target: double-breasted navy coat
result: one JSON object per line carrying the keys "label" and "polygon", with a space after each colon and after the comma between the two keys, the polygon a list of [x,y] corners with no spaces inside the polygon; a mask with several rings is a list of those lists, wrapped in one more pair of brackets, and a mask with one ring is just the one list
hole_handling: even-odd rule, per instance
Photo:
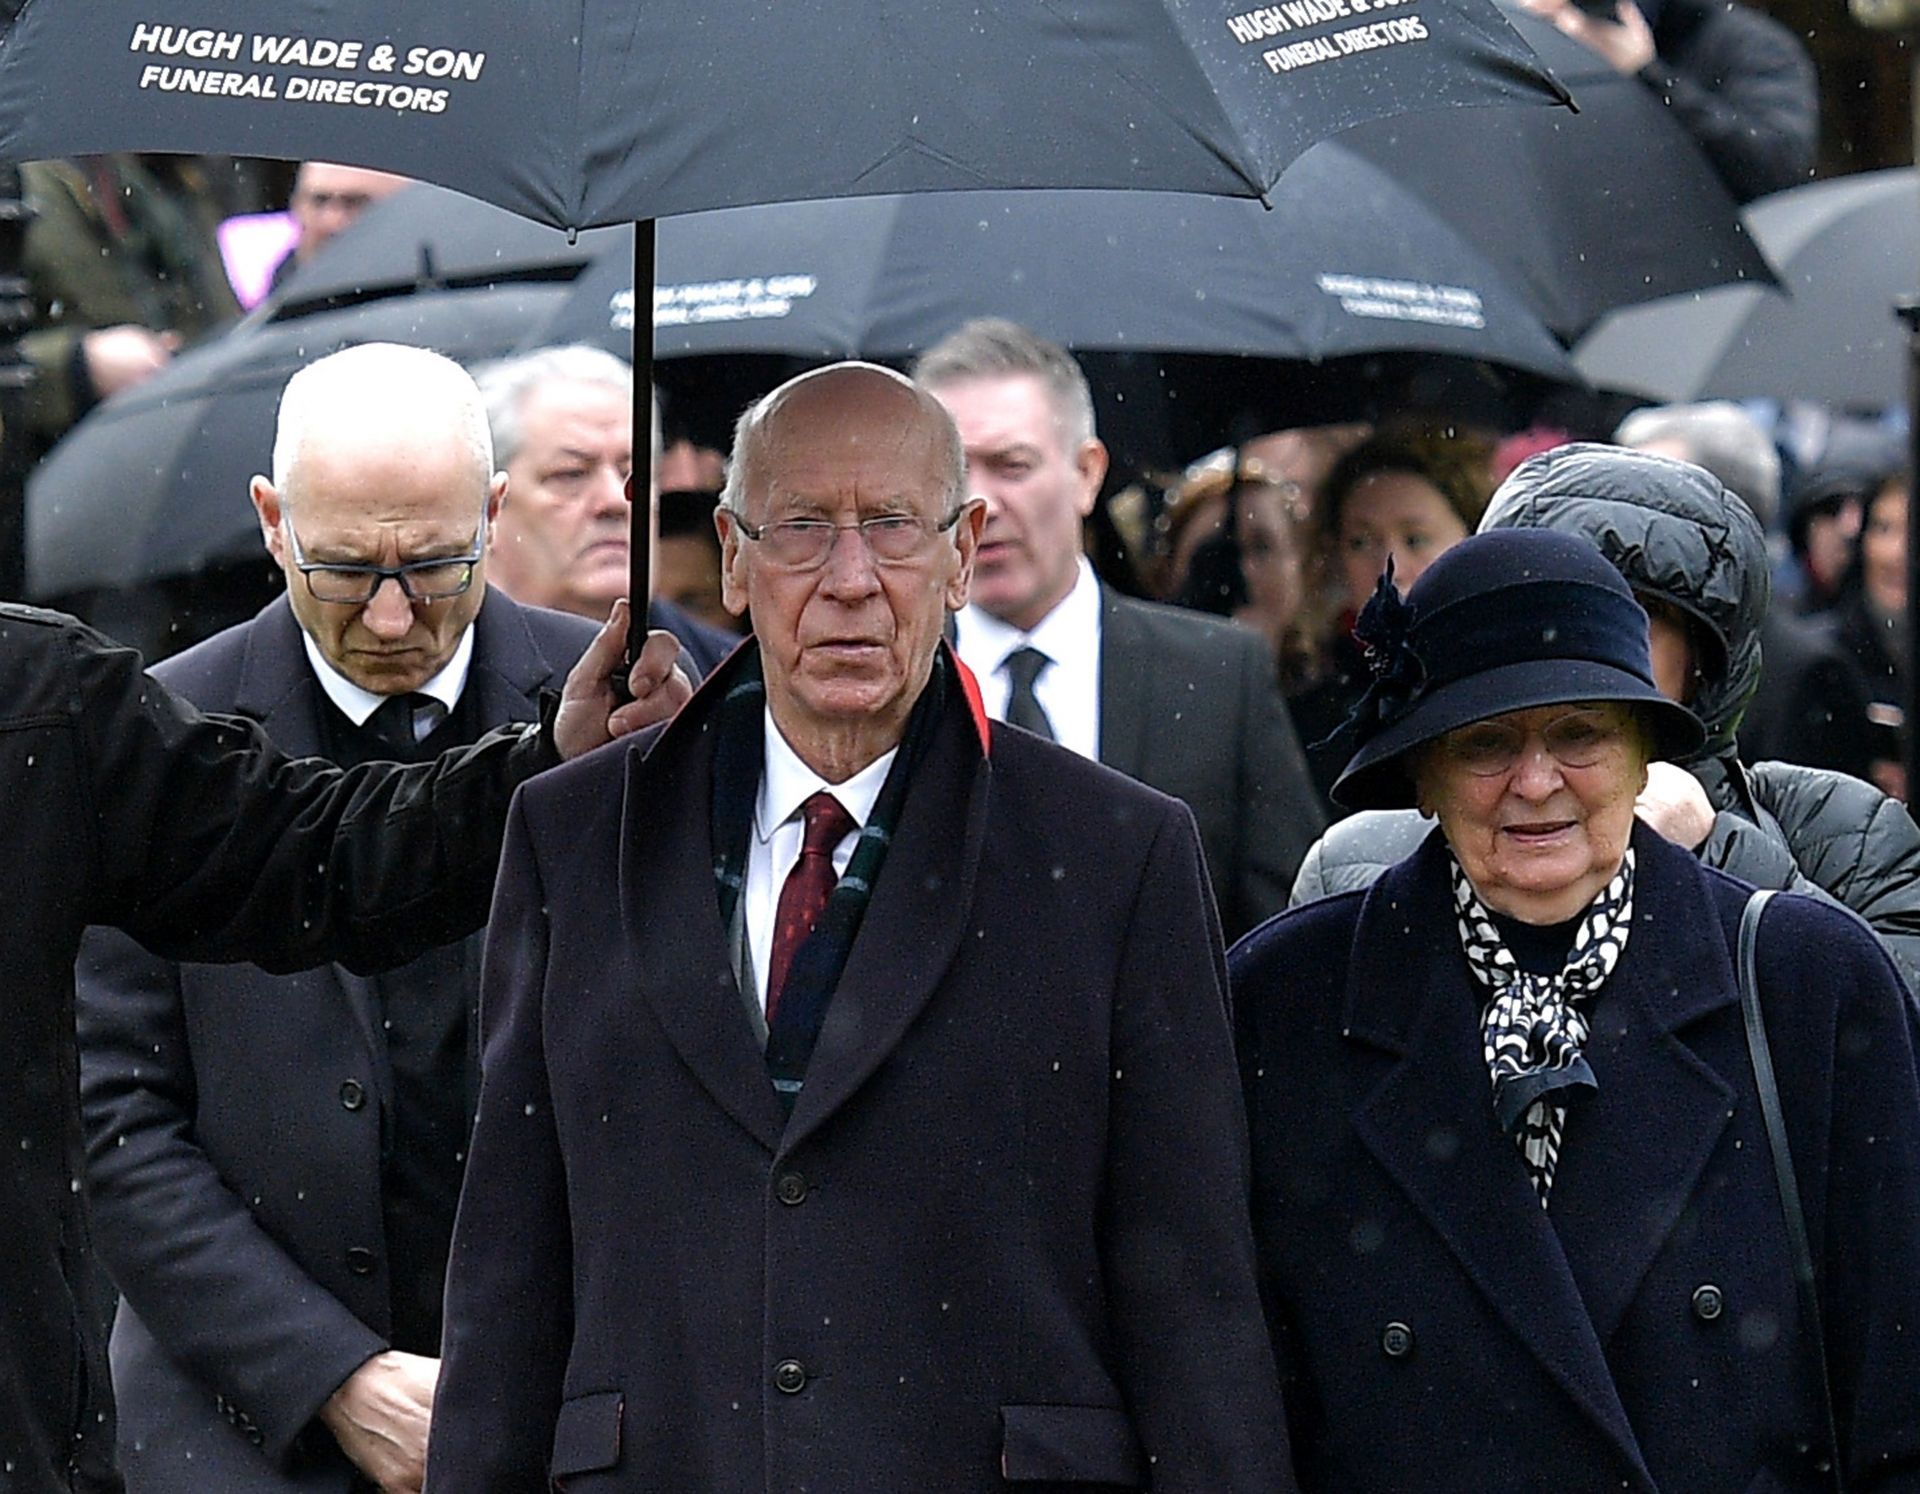
{"label": "double-breasted navy coat", "polygon": [[[1732,950],[1747,889],[1638,826],[1634,924],[1623,960],[1592,1003],[1586,1052],[1600,1087],[1572,1106],[1548,1212],[1541,1209],[1511,1140],[1496,1130],[1478,1020],[1483,1000],[1463,961],[1438,833],[1374,885],[1283,914],[1237,946],[1229,959],[1253,1138],[1255,1232],[1301,1486],[1312,1491],[1531,1494],[1548,1489],[1706,1494],[1829,1489],[1803,1449],[1821,1441],[1821,1414],[1739,1008]],[[1910,1012],[1886,954],[1851,914],[1789,895],[1770,905],[1760,941],[1760,985],[1817,1266],[1841,1437],[1855,1491],[1920,1489],[1920,1113]]]}
{"label": "double-breasted navy coat", "polygon": [[1191,814],[1175,801],[1014,728],[994,727],[953,699],[916,774],[791,1117],[784,1122],[733,970],[718,910],[709,827],[715,697],[738,675],[737,655],[651,747],[621,744],[548,776],[519,799],[488,936],[481,1102],[450,1269],[446,1347],[427,1476],[433,1494],[521,1494],[557,1482],[569,1490],[939,1490],[1111,1486],[1249,1494],[1289,1488],[1275,1375],[1258,1305],[1246,1208],[1245,1141],[1211,905]]}

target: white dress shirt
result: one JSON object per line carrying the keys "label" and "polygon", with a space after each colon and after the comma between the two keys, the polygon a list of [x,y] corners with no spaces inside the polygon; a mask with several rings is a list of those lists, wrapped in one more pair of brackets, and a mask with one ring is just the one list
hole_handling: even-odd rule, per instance
{"label": "white dress shirt", "polygon": [[1099,704],[1100,688],[1101,593],[1090,563],[1082,556],[1074,588],[1029,632],[1022,632],[971,603],[956,616],[956,652],[977,677],[989,716],[1005,721],[1012,687],[1005,660],[1018,648],[1031,646],[1052,661],[1035,682],[1034,693],[1060,744],[1089,759],[1098,760],[1100,737]]}
{"label": "white dress shirt", "polygon": [[[424,739],[452,712],[464,688],[474,652],[474,630],[470,624],[463,632],[448,663],[416,691],[441,705],[441,711],[416,709],[413,723],[416,742]],[[302,629],[302,641],[315,676],[328,697],[356,727],[361,727],[389,697],[368,691],[342,674],[323,654],[311,636]]]}
{"label": "white dress shirt", "polygon": [[749,956],[761,1013],[766,1009],[767,979],[779,898],[788,875],[799,858],[804,838],[803,803],[817,792],[830,791],[856,824],[836,845],[832,858],[836,875],[844,874],[858,839],[858,831],[869,820],[898,748],[889,751],[843,783],[830,785],[803,762],[779,732],[770,710],[764,713],[764,766],[756,804],[742,897]]}

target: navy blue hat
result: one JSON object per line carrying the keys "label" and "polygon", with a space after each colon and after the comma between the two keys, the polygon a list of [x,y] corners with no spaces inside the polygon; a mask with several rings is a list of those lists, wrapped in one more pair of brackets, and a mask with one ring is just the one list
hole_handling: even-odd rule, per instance
{"label": "navy blue hat", "polygon": [[1622,577],[1585,537],[1548,530],[1505,529],[1472,536],[1448,550],[1418,578],[1403,603],[1385,576],[1354,627],[1365,647],[1373,681],[1349,720],[1359,746],[1331,793],[1337,802],[1354,809],[1410,807],[1416,800],[1406,761],[1410,750],[1464,725],[1510,712],[1555,704],[1595,701],[1630,702],[1652,734],[1656,757],[1684,759],[1700,747],[1704,729],[1689,711],[1661,695],[1653,680],[1646,614]]}

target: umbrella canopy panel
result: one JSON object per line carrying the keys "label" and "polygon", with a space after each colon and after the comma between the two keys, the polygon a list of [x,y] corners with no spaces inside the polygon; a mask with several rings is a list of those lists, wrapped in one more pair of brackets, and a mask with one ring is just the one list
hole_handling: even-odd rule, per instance
{"label": "umbrella canopy panel", "polygon": [[1411,111],[1564,99],[1488,0],[978,0],[962,6],[891,0],[786,6],[751,0],[549,0],[447,0],[396,7],[390,0],[305,0],[297,7],[262,7],[257,0],[179,0],[159,12],[144,0],[34,0],[0,36],[0,159],[131,149],[334,159],[436,180],[556,226],[592,226],[748,203],[919,190],[1069,186],[1259,195],[1311,142],[1363,121]]}
{"label": "umbrella canopy panel", "polygon": [[346,346],[375,340],[431,347],[468,364],[508,353],[532,321],[550,313],[565,291],[554,284],[420,293],[266,327],[243,327],[183,355],[151,380],[94,411],[59,444],[30,481],[26,502],[28,594],[40,599],[191,574],[210,566],[259,556],[261,539],[246,493],[251,476],[269,471],[277,403],[288,378],[306,363]]}
{"label": "umbrella canopy panel", "polygon": [[1726,287],[1622,311],[1602,322],[1579,346],[1575,359],[1593,384],[1667,401],[1717,397],[1801,400],[1861,411],[1882,410],[1905,401],[1907,338],[1893,311],[1896,300],[1912,293],[1920,248],[1920,173],[1902,168],[1831,179],[1773,195],[1749,206],[1751,232],[1779,268],[1787,294],[1747,287]]}
{"label": "umbrella canopy panel", "polygon": [[[1547,377],[1578,381],[1561,347],[1499,272],[1421,202],[1376,167],[1329,141],[1313,148],[1280,180],[1269,212],[1258,204],[1163,193],[1047,192],[932,194],[742,208],[663,222],[653,312],[656,357],[738,353],[901,359],[923,350],[971,317],[1006,315],[1080,352],[1141,350],[1319,360],[1387,351],[1437,353],[1491,361]],[[560,311],[529,342],[590,341],[623,352],[634,332],[632,266],[617,244],[580,278]]]}
{"label": "umbrella canopy panel", "polygon": [[1535,17],[1511,15],[1515,28],[1574,95],[1580,112],[1496,110],[1367,123],[1342,136],[1341,143],[1391,173],[1497,265],[1563,339],[1571,342],[1611,309],[1731,281],[1773,282],[1773,274],[1742,219],[1737,204],[1691,136],[1638,78],[1618,74],[1592,51]]}
{"label": "umbrella canopy panel", "polygon": [[[470,286],[524,279],[571,280],[606,247],[619,230],[603,229],[575,235],[537,223],[465,194],[422,182],[405,188],[372,205],[345,230],[331,237],[307,264],[297,266],[274,294],[267,318],[276,320],[324,305],[342,305],[420,286]],[[622,238],[630,254],[631,233]]]}

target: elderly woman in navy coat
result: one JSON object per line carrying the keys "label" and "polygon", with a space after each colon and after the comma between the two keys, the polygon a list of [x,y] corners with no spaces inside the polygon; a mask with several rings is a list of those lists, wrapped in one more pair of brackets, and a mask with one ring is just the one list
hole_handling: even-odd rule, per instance
{"label": "elderly woman in navy coat", "polygon": [[[1815,1346],[1802,1312],[1742,1021],[1733,951],[1748,891],[1634,822],[1648,756],[1683,757],[1700,727],[1654,689],[1644,615],[1613,568],[1582,538],[1516,529],[1471,538],[1430,567],[1403,603],[1384,585],[1363,620],[1376,681],[1354,718],[1360,745],[1334,793],[1351,807],[1419,806],[1438,829],[1374,886],[1284,913],[1239,943],[1230,960],[1253,1133],[1257,1233],[1302,1488],[1355,1494],[1370,1490],[1534,1494],[1547,1489],[1723,1494],[1833,1489]],[[1910,1018],[1893,968],[1866,928],[1840,909],[1784,895],[1765,910],[1758,942],[1759,987],[1812,1247],[1841,1459],[1854,1491],[1920,1490],[1920,1099]]]}

